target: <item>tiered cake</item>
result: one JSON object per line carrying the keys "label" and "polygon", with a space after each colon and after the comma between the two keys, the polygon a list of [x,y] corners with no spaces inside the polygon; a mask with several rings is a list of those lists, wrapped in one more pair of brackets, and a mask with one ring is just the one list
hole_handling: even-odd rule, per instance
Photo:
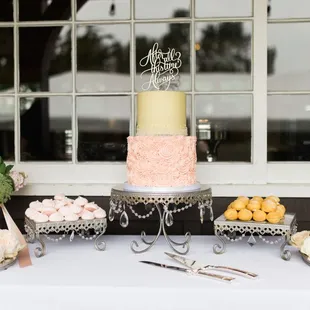
{"label": "tiered cake", "polygon": [[136,191],[186,191],[199,189],[200,185],[196,181],[196,137],[192,136],[187,136],[186,117],[186,97],[185,93],[177,91],[146,91],[138,94],[137,99],[137,136],[128,136],[127,173],[128,181],[125,185],[125,189]]}

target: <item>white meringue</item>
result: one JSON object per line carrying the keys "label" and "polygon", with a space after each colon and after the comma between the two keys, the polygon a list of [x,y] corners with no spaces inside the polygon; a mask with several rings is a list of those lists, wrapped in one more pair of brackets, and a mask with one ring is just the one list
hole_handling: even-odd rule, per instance
{"label": "white meringue", "polygon": [[309,257],[310,257],[310,237],[307,237],[304,241],[301,247],[300,252],[301,252]]}
{"label": "white meringue", "polygon": [[94,214],[91,212],[87,210],[84,210],[81,215],[81,218],[84,220],[91,220],[95,218]]}
{"label": "white meringue", "polygon": [[56,210],[59,210],[60,208],[65,206],[65,201],[63,200],[55,200],[54,203],[55,205],[54,206]]}
{"label": "white meringue", "polygon": [[71,206],[73,204],[74,200],[66,197],[64,201],[65,202],[65,206]]}
{"label": "white meringue", "polygon": [[42,202],[43,206],[46,207],[53,207],[54,209],[55,204],[53,200],[51,199],[44,199]]}
{"label": "white meringue", "polygon": [[83,206],[88,203],[88,200],[85,198],[80,196],[74,200],[74,204],[81,206]]}
{"label": "white meringue", "polygon": [[79,218],[77,214],[71,213],[65,216],[65,221],[77,221]]}
{"label": "white meringue", "polygon": [[57,212],[52,214],[49,216],[49,221],[52,222],[60,222],[64,220],[64,216],[61,213]]}
{"label": "white meringue", "polygon": [[0,263],[2,263],[5,259],[5,249],[4,245],[0,245]]}
{"label": "white meringue", "polygon": [[34,215],[38,214],[38,211],[34,210],[36,209],[29,208],[27,210],[26,208],[25,215],[30,219],[32,219]]}
{"label": "white meringue", "polygon": [[99,207],[98,205],[93,202],[89,203],[87,203],[84,207],[85,210],[92,212],[98,209]]}
{"label": "white meringue", "polygon": [[38,211],[40,211],[42,209],[43,205],[40,201],[36,200],[38,201],[34,201],[30,202],[29,207],[29,208],[34,209]]}
{"label": "white meringue", "polygon": [[98,209],[93,212],[93,213],[95,217],[95,218],[99,219],[101,218],[105,218],[106,216],[106,211],[101,208],[98,208]]}
{"label": "white meringue", "polygon": [[54,200],[60,201],[65,200],[66,196],[65,195],[61,193],[62,194],[57,194],[54,196]]}
{"label": "white meringue", "polygon": [[69,207],[69,209],[73,212],[71,213],[80,214],[83,210],[83,209],[80,205],[74,204]]}
{"label": "white meringue", "polygon": [[65,206],[66,207],[62,207],[57,211],[64,216],[69,215],[67,214],[71,214],[73,213],[69,207]]}
{"label": "white meringue", "polygon": [[57,212],[55,208],[51,207],[44,207],[41,212],[41,213],[46,215],[49,216],[52,214]]}
{"label": "white meringue", "polygon": [[36,222],[41,223],[47,222],[49,219],[50,218],[46,215],[41,213],[36,214],[38,215],[33,216],[33,220]]}

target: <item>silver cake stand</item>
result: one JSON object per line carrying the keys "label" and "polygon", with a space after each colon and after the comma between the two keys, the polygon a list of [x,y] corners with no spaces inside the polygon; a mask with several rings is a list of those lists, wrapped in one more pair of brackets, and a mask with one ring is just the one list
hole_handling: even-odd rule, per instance
{"label": "silver cake stand", "polygon": [[[220,243],[213,246],[214,253],[221,254],[226,251],[226,241],[234,242],[238,242],[248,235],[249,237],[247,242],[250,246],[254,246],[256,243],[255,235],[264,242],[271,245],[281,243],[280,250],[281,259],[290,260],[291,256],[291,252],[286,247],[290,242],[291,235],[297,232],[297,226],[296,215],[292,213],[286,213],[284,219],[277,224],[271,224],[267,222],[263,222],[261,223],[253,221],[244,222],[240,221],[230,221],[225,219],[224,215],[222,215],[214,221],[214,232]],[[271,241],[265,238],[264,235],[278,236],[279,238]],[[238,232],[239,236],[236,236]]]}
{"label": "silver cake stand", "polygon": [[[129,218],[127,213],[128,209],[135,216],[140,219],[145,219],[150,217],[157,210],[159,217],[159,227],[157,235],[151,240],[147,240],[145,231],[141,231],[141,240],[144,245],[141,250],[138,241],[132,241],[131,246],[131,250],[135,253],[143,253],[150,249],[156,242],[162,232],[171,249],[180,254],[185,254],[189,252],[191,235],[190,232],[186,232],[184,242],[177,242],[169,237],[166,230],[166,226],[169,227],[173,225],[173,214],[183,211],[196,205],[200,211],[200,219],[202,224],[206,207],[210,213],[210,219],[213,220],[212,199],[212,192],[210,188],[206,187],[202,187],[198,190],[185,192],[171,192],[167,193],[151,192],[136,192],[124,190],[123,186],[113,187],[111,191],[109,216],[109,220],[113,222],[115,215],[120,214],[119,220],[121,227],[126,228],[129,224]],[[175,247],[181,247],[185,250],[179,250]],[[140,204],[143,206],[138,206]]]}
{"label": "silver cake stand", "polygon": [[[46,246],[44,241],[42,237],[45,236],[49,240],[55,242],[60,241],[66,237],[66,234],[70,235],[70,241],[73,241],[75,234],[76,234],[83,239],[88,240],[95,240],[95,249],[99,251],[104,251],[106,247],[105,242],[99,240],[101,236],[105,233],[107,226],[107,218],[88,220],[81,220],[70,222],[69,221],[53,222],[38,223],[32,220],[25,216],[25,221],[24,225],[27,236],[26,237],[27,242],[33,243],[37,240],[40,244],[40,246],[36,247],[34,251],[36,257],[43,257],[46,253]],[[62,233],[62,235],[56,238],[48,236],[49,233]],[[91,230],[95,231],[93,237],[89,234]]]}

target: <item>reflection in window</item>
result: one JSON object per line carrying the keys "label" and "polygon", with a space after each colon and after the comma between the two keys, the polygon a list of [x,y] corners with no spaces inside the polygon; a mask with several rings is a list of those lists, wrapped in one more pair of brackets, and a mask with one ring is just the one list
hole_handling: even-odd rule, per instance
{"label": "reflection in window", "polygon": [[268,98],[268,161],[310,161],[310,95],[270,95]]}
{"label": "reflection in window", "polygon": [[14,64],[13,41],[13,28],[0,27],[0,84],[0,92],[13,92],[14,88]]}

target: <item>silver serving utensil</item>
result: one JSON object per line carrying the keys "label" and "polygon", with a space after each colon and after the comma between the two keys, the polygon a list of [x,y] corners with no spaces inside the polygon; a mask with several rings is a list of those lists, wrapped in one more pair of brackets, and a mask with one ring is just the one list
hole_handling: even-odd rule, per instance
{"label": "silver serving utensil", "polygon": [[183,272],[192,275],[197,275],[207,277],[211,279],[213,279],[223,281],[227,283],[231,283],[236,278],[210,273],[204,270],[199,269],[195,270],[195,269],[179,267],[175,266],[168,265],[150,261],[139,261],[142,263],[164,268],[168,269]]}
{"label": "silver serving utensil", "polygon": [[195,260],[188,259],[182,256],[181,256],[174,254],[165,252],[165,254],[169,256],[169,257],[182,264],[189,268],[196,270],[215,270],[233,273],[239,275],[247,277],[254,279],[258,278],[258,275],[254,273],[234,268],[225,266],[209,265],[204,265],[200,263]]}

